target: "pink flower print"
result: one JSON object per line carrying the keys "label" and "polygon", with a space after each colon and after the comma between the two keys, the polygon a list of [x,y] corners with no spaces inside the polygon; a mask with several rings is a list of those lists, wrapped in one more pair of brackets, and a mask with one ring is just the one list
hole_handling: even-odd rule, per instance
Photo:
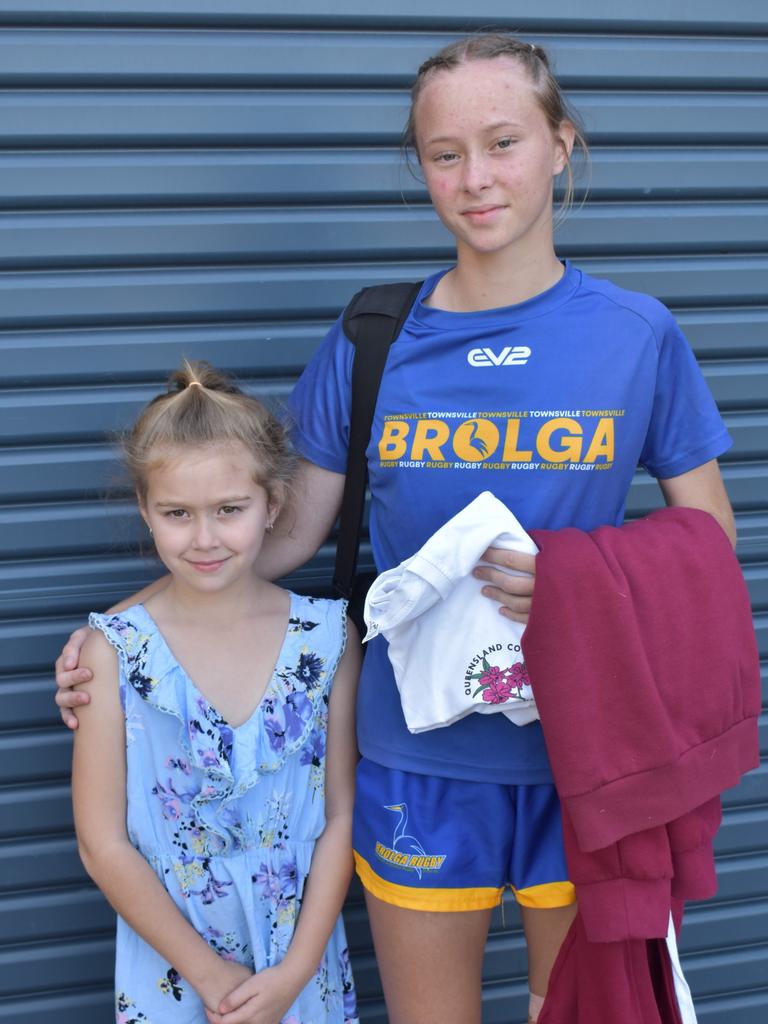
{"label": "pink flower print", "polygon": [[488,703],[499,704],[507,702],[511,696],[512,683],[508,681],[504,672],[496,666],[491,666],[480,678],[479,682],[482,687],[482,700]]}
{"label": "pink flower print", "polygon": [[530,686],[530,681],[525,664],[524,662],[517,662],[507,670],[506,675],[512,686],[516,688],[521,688],[524,686]]}

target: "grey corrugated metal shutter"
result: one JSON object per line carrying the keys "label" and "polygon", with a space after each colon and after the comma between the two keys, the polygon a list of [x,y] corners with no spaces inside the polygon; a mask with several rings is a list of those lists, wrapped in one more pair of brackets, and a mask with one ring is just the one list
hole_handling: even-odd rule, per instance
{"label": "grey corrugated metal shutter", "polygon": [[[0,645],[0,1021],[104,1024],[111,1016],[112,914],[78,867],[68,797],[69,740],[51,704],[51,664],[63,636],[89,611],[133,590],[154,572],[135,554],[136,520],[126,493],[106,502],[114,464],[104,437],[127,421],[184,353],[235,370],[261,394],[282,398],[340,306],[363,283],[422,276],[450,259],[450,243],[396,155],[410,77],[420,60],[456,34],[490,25],[515,29],[550,48],[572,99],[584,115],[593,146],[592,198],[562,229],[559,248],[591,271],[657,295],[672,306],[691,339],[737,444],[724,460],[724,474],[738,515],[741,555],[754,603],[761,655],[768,655],[768,388],[768,97],[768,11],[756,0],[707,0],[677,5],[661,0],[542,0],[510,18],[508,2],[478,0],[468,18],[464,0],[391,0],[385,14],[363,0],[251,2],[244,0],[0,0]],[[684,935],[685,965],[705,1024],[763,1022],[768,1006],[768,772],[763,767],[728,796],[725,823],[718,839],[720,895],[708,905],[691,908]],[[524,1017],[524,953],[515,911],[509,906],[506,925],[497,917],[486,960],[486,1022],[514,1022]],[[365,1024],[385,1022],[359,890],[354,889],[347,915]],[[317,590],[327,586],[330,549],[294,585]],[[630,510],[636,515],[658,502],[654,483],[638,478]]]}

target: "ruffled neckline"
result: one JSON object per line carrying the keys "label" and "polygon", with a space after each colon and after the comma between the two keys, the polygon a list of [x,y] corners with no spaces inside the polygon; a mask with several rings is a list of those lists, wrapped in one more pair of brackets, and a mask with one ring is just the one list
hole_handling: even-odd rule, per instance
{"label": "ruffled neckline", "polygon": [[173,662],[193,693],[200,707],[205,707],[208,717],[221,723],[223,728],[229,731],[234,736],[241,730],[246,731],[260,713],[263,705],[272,690],[279,667],[283,664],[290,636],[290,624],[294,616],[294,594],[289,591],[289,607],[285,631],[271,672],[260,698],[246,719],[235,727],[225,719],[206,695],[202,692],[174,653],[158,624],[144,604],[136,604],[131,610],[135,609],[143,614],[148,624],[157,636],[160,649],[166,654],[168,659]]}

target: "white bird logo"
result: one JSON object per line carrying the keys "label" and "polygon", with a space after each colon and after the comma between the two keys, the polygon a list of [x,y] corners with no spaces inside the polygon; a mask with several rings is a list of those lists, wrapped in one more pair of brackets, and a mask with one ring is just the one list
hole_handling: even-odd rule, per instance
{"label": "white bird logo", "polygon": [[[395,827],[393,835],[392,848],[399,852],[409,851],[422,856],[428,856],[422,845],[415,836],[407,834],[406,830],[408,818],[408,811],[405,802],[393,805],[384,805],[384,808],[393,812],[399,813],[400,817]],[[422,878],[422,870],[418,867],[414,867],[418,877]]]}

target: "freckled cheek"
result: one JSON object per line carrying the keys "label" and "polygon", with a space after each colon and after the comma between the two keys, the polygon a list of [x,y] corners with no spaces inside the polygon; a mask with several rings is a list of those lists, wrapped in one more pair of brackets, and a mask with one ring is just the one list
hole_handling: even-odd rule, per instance
{"label": "freckled cheek", "polygon": [[455,186],[451,183],[445,180],[433,180],[427,179],[426,183],[432,203],[438,209],[446,207],[450,202],[456,191]]}

